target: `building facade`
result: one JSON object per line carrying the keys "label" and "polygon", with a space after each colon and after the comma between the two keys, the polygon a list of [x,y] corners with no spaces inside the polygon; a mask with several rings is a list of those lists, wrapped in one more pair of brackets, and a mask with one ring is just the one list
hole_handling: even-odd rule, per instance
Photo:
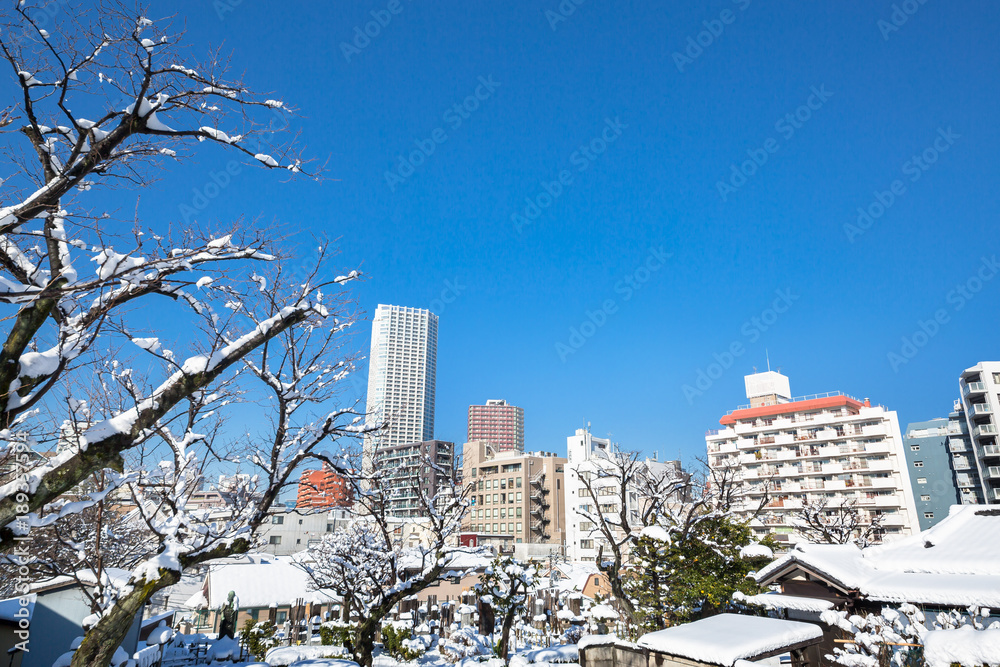
{"label": "building facade", "polygon": [[[593,499],[585,488],[583,477],[597,473],[601,468],[613,472],[615,458],[625,456],[611,440],[593,436],[588,428],[576,430],[573,436],[567,438],[567,473],[565,482],[566,492],[567,520],[566,555],[569,560],[591,562],[595,561],[600,547],[604,547],[606,554],[609,546],[597,527],[581,515],[580,511],[616,516],[619,512],[618,502],[621,496],[619,481],[612,477],[594,484],[599,496],[607,496],[609,504],[594,508]],[[653,475],[681,477],[685,476],[678,461],[661,461],[647,458],[641,462]],[[630,515],[638,521],[642,501],[634,491],[626,491]]]}
{"label": "building facade", "polygon": [[752,403],[738,408],[719,419],[723,429],[708,432],[706,439],[711,469],[730,468],[746,495],[738,513],[749,518],[766,496],[770,501],[752,523],[758,537],[771,533],[782,543],[791,544],[802,541],[793,524],[805,504],[826,503],[829,507],[856,505],[864,523],[879,514],[885,540],[912,534],[918,530],[915,503],[896,412],[836,392],[791,399],[786,376],[772,371],[746,376],[747,396]]}
{"label": "building facade", "polygon": [[467,442],[484,441],[491,442],[497,451],[524,451],[524,409],[508,404],[506,400],[488,400],[485,405],[473,405],[469,407],[468,421]]}
{"label": "building facade", "polygon": [[473,441],[465,443],[463,450],[463,480],[474,487],[471,492],[472,505],[463,522],[463,533],[475,535],[477,544],[493,544],[505,550],[511,550],[514,544],[562,544],[565,538],[566,511],[564,490],[566,458],[547,452],[525,453],[512,450],[498,452],[490,441]]}
{"label": "building facade", "polygon": [[997,415],[1000,411],[1000,362],[982,362],[966,370],[960,376],[960,400],[963,405],[971,448],[968,455],[982,484],[982,491],[985,502],[989,504],[1000,504],[1000,444],[998,440]]}
{"label": "building facade", "polygon": [[431,500],[442,488],[451,487],[455,479],[455,443],[435,440],[421,442],[380,447],[375,462],[379,470],[385,473],[384,482],[388,490],[388,513],[392,516],[402,518],[416,518],[425,514],[421,494]]}
{"label": "building facade", "polygon": [[970,466],[965,454],[969,450],[968,439],[961,404],[956,401],[956,410],[949,417],[908,424],[904,436],[904,451],[909,471],[920,530],[926,530],[948,516],[950,507],[955,504],[975,502],[975,492],[970,496],[964,496],[958,484],[958,474],[969,470]]}
{"label": "building facade", "polygon": [[302,510],[331,508],[336,507],[350,507],[353,503],[353,495],[349,484],[342,476],[337,474],[332,468],[325,464],[320,470],[306,470],[301,473],[297,491],[296,507]]}
{"label": "building facade", "polygon": [[354,518],[349,509],[336,508],[325,511],[313,511],[280,507],[275,507],[268,514],[268,519],[261,525],[259,533],[262,543],[258,550],[262,552],[280,556],[290,555],[307,549],[319,543],[325,534],[331,534],[348,526]]}
{"label": "building facade", "polygon": [[374,451],[375,447],[390,447],[433,440],[434,428],[438,318],[428,310],[380,304],[374,314],[369,361],[366,422],[371,425],[387,422],[387,427],[373,436],[366,437],[365,446],[368,451]]}

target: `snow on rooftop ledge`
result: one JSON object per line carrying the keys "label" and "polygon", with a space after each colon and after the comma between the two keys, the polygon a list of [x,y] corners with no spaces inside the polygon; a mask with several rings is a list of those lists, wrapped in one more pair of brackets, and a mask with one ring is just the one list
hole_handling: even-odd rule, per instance
{"label": "snow on rooftop ledge", "polygon": [[[658,652],[725,667],[733,667],[737,661],[765,657],[802,644],[818,643],[822,636],[822,629],[814,624],[761,617],[745,616],[734,614],[720,614],[708,618],[644,635],[638,640],[638,645]],[[722,637],[726,638],[724,645],[719,641]]]}

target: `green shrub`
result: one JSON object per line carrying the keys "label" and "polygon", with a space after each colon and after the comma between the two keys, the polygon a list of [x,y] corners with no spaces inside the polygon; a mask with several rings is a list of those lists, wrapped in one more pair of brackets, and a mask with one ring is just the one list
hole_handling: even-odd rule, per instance
{"label": "green shrub", "polygon": [[269,621],[255,621],[251,619],[247,619],[240,633],[240,639],[248,652],[258,660],[262,660],[269,649],[277,645],[278,641],[274,637],[276,630],[275,625]]}
{"label": "green shrub", "polygon": [[407,641],[411,639],[411,631],[407,628],[397,629],[390,625],[386,625],[381,629],[382,643],[384,652],[390,655],[398,660],[407,661],[415,660],[423,654],[423,651],[414,650],[406,645]]}

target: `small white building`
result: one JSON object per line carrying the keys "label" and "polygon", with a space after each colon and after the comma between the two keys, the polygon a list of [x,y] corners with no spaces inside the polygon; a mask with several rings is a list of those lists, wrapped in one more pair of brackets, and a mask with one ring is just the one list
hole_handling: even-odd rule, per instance
{"label": "small white building", "polygon": [[260,535],[263,542],[260,551],[275,555],[284,556],[303,551],[320,542],[324,535],[333,533],[344,528],[354,520],[354,516],[349,509],[335,508],[320,510],[298,510],[293,508],[275,507],[269,514],[269,520],[261,526]]}
{"label": "small white building", "polygon": [[[583,478],[595,474],[601,469],[613,471],[615,460],[628,454],[622,454],[616,444],[607,439],[593,436],[588,429],[576,429],[574,436],[567,437],[567,459],[565,479],[566,536],[566,555],[569,560],[595,562],[600,546],[604,546],[604,553],[608,554],[608,545],[596,526],[580,514],[579,509],[587,512],[617,515],[620,510],[618,503],[621,495],[619,486],[613,477],[600,481],[598,493],[608,499],[597,508],[584,485]],[[672,469],[679,476],[683,475],[679,461],[664,462],[647,458],[642,462],[654,475],[661,476]],[[630,514],[638,521],[640,509],[640,500],[636,492],[630,491],[627,496]]]}

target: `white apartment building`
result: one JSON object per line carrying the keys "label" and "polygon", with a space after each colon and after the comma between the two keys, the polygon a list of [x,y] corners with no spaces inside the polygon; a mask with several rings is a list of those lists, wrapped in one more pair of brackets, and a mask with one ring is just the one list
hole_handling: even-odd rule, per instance
{"label": "white apartment building", "polygon": [[[380,304],[374,314],[369,361],[369,374],[367,394],[367,422],[372,425],[388,419],[388,427],[376,436],[379,446],[390,447],[433,440],[434,428],[438,318],[429,310]],[[366,452],[375,444],[371,436],[365,439]]]}
{"label": "white apartment building", "polygon": [[[587,428],[576,430],[574,435],[567,438],[567,465],[565,478],[566,536],[566,557],[572,561],[595,561],[600,546],[604,546],[604,554],[609,554],[607,541],[593,524],[582,516],[578,510],[594,513],[599,512],[614,515],[619,514],[620,488],[615,479],[604,480],[593,485],[598,488],[598,497],[606,496],[609,500],[598,508],[593,507],[593,500],[583,485],[582,476],[592,475],[601,468],[611,469],[614,458],[622,455],[617,445],[608,439],[594,437]],[[651,469],[654,474],[661,475],[671,467],[678,475],[683,475],[678,461],[662,462],[648,458],[642,463]],[[640,501],[637,493],[633,491],[627,495],[631,518],[639,519]]]}
{"label": "white apartment building", "polygon": [[970,458],[974,459],[975,470],[970,472],[977,472],[987,504],[1000,504],[1000,442],[998,436],[997,416],[1000,412],[1000,362],[982,362],[962,372],[960,380],[960,394],[970,437],[973,445]]}
{"label": "white apartment building", "polygon": [[915,505],[897,415],[882,406],[872,406],[868,399],[860,401],[837,392],[790,399],[788,378],[774,371],[745,376],[747,396],[752,402],[726,414],[720,421],[723,428],[706,434],[710,468],[733,468],[747,496],[740,513],[745,516],[758,506],[765,493],[770,494],[770,502],[753,523],[757,536],[773,533],[778,541],[791,545],[801,540],[792,523],[803,504],[826,501],[831,508],[853,501],[865,520],[880,514],[885,541],[912,534],[919,530]]}
{"label": "white apartment building", "polygon": [[260,538],[263,544],[257,550],[279,556],[290,555],[307,549],[319,543],[325,534],[332,534],[346,527],[355,519],[350,510],[342,508],[334,508],[326,510],[299,510],[283,507],[275,507],[270,511],[267,519],[260,529]]}

